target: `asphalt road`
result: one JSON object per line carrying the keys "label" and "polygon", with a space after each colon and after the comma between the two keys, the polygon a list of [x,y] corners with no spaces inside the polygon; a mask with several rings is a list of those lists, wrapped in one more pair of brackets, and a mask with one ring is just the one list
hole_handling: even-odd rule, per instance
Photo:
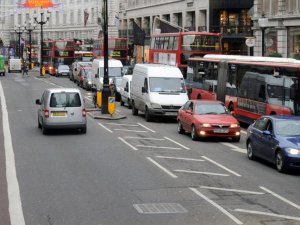
{"label": "asphalt road", "polygon": [[[131,111],[125,107],[117,106],[118,113],[128,116],[124,119],[112,121],[108,120],[95,120],[88,116],[88,127],[86,135],[75,131],[54,131],[45,137],[37,127],[37,107],[34,100],[40,98],[44,89],[57,86],[76,87],[74,83],[63,77],[38,78],[33,75],[23,78],[20,73],[0,77],[0,94],[2,87],[4,94],[1,98],[1,118],[0,123],[4,130],[0,132],[0,225],[9,225],[9,217],[12,225],[169,225],[222,224],[226,225],[239,224],[280,224],[289,225],[300,224],[300,197],[299,190],[300,184],[299,173],[279,174],[273,166],[264,162],[248,160],[245,153],[245,131],[239,144],[224,140],[192,141],[189,135],[181,135],[177,133],[176,120],[158,119],[150,123],[145,122],[143,115],[132,116]],[[91,94],[82,90],[85,96],[87,105],[91,106]],[[8,113],[9,129],[6,123],[6,109]],[[8,145],[11,137],[12,146]]]}

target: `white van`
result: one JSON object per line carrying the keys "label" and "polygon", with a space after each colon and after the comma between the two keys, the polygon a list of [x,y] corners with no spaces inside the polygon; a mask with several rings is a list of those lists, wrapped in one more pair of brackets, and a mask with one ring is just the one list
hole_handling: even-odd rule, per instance
{"label": "white van", "polygon": [[121,82],[120,93],[121,97],[120,102],[121,106],[124,106],[125,102],[127,104],[128,108],[131,108],[131,102],[130,93],[130,89],[132,77],[132,75],[124,75]]}
{"label": "white van", "polygon": [[188,97],[185,85],[183,76],[180,70],[176,67],[164,65],[154,64],[136,64],[133,72],[131,86],[131,94],[132,114],[137,115],[139,111],[145,112],[145,117],[146,121],[151,121],[151,116],[169,116],[176,117],[179,109],[188,101]]}
{"label": "white van", "polygon": [[11,73],[11,71],[17,71],[21,72],[22,70],[22,63],[21,59],[11,58],[10,60],[9,58],[8,65],[8,72]]}
{"label": "white van", "polygon": [[[92,65],[92,69],[93,73],[92,78],[92,89],[101,90],[103,89],[104,66],[104,59],[102,58],[100,59],[94,59]],[[123,65],[121,61],[120,60],[110,59],[108,61],[108,74],[110,79],[109,80],[109,84],[113,83],[112,82],[112,77],[122,77],[123,69]]]}

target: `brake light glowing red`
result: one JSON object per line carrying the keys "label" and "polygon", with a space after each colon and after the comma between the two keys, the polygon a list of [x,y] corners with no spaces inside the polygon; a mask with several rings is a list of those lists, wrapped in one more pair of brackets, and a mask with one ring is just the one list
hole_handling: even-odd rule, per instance
{"label": "brake light glowing red", "polygon": [[86,117],[86,111],[85,107],[82,111],[82,116],[85,117]]}
{"label": "brake light glowing red", "polygon": [[48,109],[44,109],[44,114],[45,118],[48,118],[49,116],[49,110]]}

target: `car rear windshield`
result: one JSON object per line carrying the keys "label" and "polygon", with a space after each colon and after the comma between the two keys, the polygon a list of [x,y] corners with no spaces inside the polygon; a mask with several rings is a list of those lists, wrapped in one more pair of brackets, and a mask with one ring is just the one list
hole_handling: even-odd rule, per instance
{"label": "car rear windshield", "polygon": [[54,108],[69,107],[81,107],[81,100],[79,94],[80,93],[73,92],[75,93],[69,92],[62,92],[58,93],[52,93],[51,96],[50,103],[50,107]]}

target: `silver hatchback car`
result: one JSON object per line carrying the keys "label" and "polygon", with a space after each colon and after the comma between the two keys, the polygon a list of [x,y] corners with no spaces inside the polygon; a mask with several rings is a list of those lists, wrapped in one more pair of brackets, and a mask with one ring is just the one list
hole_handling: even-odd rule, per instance
{"label": "silver hatchback car", "polygon": [[86,133],[87,125],[86,110],[82,95],[78,88],[51,88],[46,90],[45,90],[41,98],[36,100],[36,104],[40,106],[38,110],[38,127],[42,129],[43,134],[47,133],[49,129],[80,129],[81,133]]}

